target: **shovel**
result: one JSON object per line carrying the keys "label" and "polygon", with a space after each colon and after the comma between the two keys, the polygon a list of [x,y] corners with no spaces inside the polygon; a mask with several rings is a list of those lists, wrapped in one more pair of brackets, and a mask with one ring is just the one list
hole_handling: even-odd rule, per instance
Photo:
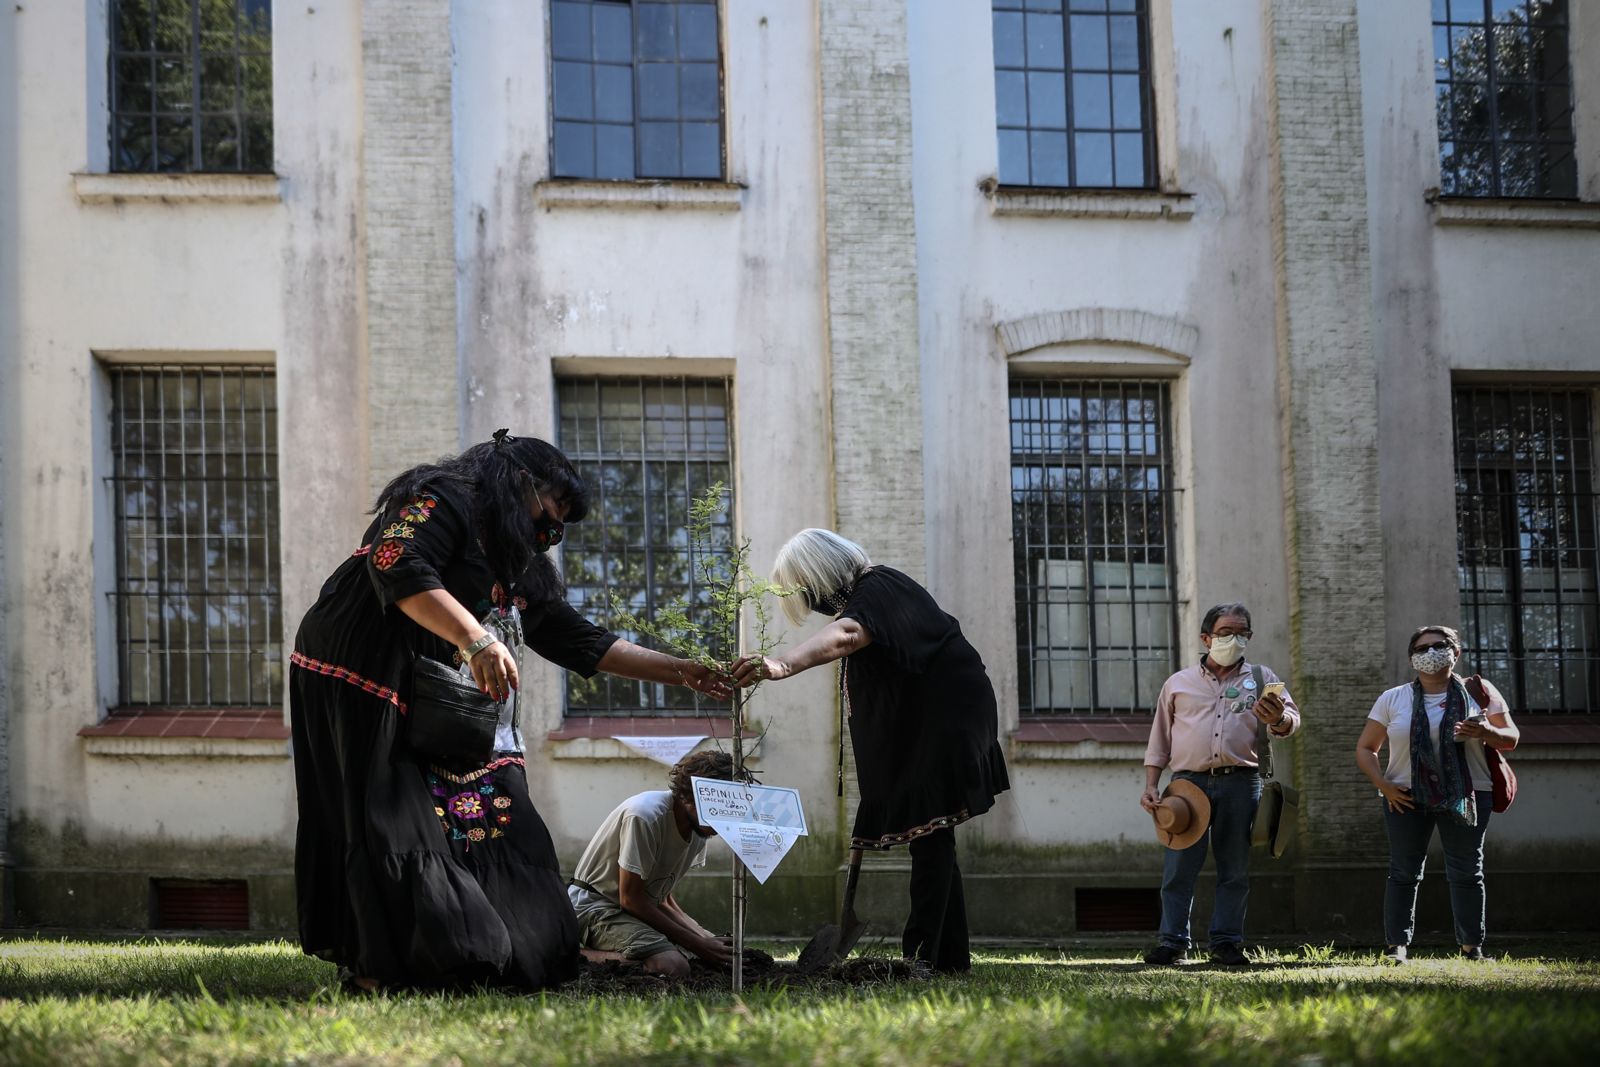
{"label": "shovel", "polygon": [[824,925],[801,950],[796,963],[796,970],[802,974],[812,974],[847,956],[857,943],[868,925],[857,917],[854,910],[854,900],[862,859],[862,849],[851,849],[844,894],[838,923]]}

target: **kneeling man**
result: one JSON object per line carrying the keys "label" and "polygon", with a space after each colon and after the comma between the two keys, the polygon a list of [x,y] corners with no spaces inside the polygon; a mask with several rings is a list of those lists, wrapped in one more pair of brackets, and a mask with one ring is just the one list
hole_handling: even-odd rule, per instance
{"label": "kneeling man", "polygon": [[698,924],[675,900],[672,889],[691,867],[704,865],[706,842],[715,830],[697,822],[691,777],[732,780],[732,758],[725,752],[707,751],[685,755],[669,771],[669,791],[645,791],[622,802],[603,822],[580,859],[568,890],[580,927],[580,945],[589,957],[641,961],[646,972],[679,979],[688,976],[690,954],[717,966],[731,967],[731,946]]}

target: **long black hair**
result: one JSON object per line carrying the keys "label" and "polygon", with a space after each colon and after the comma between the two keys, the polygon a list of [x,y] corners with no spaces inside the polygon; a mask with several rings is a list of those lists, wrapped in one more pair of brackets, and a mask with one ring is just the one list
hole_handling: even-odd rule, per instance
{"label": "long black hair", "polygon": [[379,494],[372,511],[379,513],[413,498],[430,486],[452,486],[466,493],[471,501],[471,525],[481,543],[491,570],[506,588],[517,582],[526,597],[536,601],[554,600],[565,594],[561,579],[547,556],[534,550],[537,534],[531,507],[537,491],[567,503],[566,522],[578,522],[589,513],[588,487],[562,451],[538,438],[516,438],[500,430],[493,441],[475,445],[456,456],[413,467],[397,475]]}

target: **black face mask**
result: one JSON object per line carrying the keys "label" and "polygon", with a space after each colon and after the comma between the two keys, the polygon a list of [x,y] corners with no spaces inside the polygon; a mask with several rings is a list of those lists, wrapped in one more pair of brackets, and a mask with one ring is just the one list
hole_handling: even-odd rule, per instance
{"label": "black face mask", "polygon": [[815,597],[809,589],[802,589],[807,607],[812,612],[836,616],[844,610],[848,602],[849,590],[842,590],[827,594],[819,598]]}

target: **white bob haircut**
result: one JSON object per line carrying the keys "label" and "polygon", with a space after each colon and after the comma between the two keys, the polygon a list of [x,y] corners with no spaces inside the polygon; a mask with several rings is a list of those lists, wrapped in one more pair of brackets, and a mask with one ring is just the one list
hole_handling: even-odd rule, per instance
{"label": "white bob haircut", "polygon": [[[779,551],[773,569],[772,581],[783,587],[804,591],[816,602],[848,588],[872,562],[861,546],[828,529],[808,528],[794,535]],[[810,610],[804,595],[797,592],[781,601],[785,614],[796,626],[804,621]]]}

